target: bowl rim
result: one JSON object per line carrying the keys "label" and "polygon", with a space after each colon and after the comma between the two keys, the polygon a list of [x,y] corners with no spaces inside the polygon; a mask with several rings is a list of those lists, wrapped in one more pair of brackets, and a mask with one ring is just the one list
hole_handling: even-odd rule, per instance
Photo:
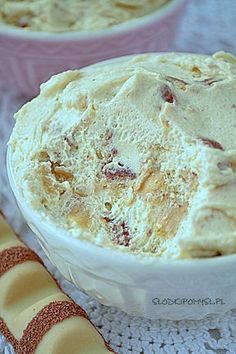
{"label": "bowl rim", "polygon": [[132,19],[112,27],[96,31],[71,31],[59,33],[34,31],[27,31],[24,29],[16,27],[11,25],[0,23],[0,36],[5,35],[9,37],[14,37],[24,39],[32,39],[38,41],[42,40],[45,41],[59,41],[63,40],[67,41],[76,40],[85,40],[96,39],[100,37],[106,38],[115,35],[121,34],[131,30],[135,30],[146,26],[146,25],[155,21],[162,20],[169,16],[171,16],[176,10],[187,2],[187,0],[168,0],[168,2],[164,4],[158,9],[151,13],[141,17]]}
{"label": "bowl rim", "polygon": [[175,267],[177,271],[181,271],[187,267],[190,269],[206,270],[207,266],[208,271],[222,268],[222,265],[226,266],[232,263],[236,264],[236,254],[232,254],[215,257],[197,258],[188,258],[178,259],[166,258],[150,254],[140,253],[142,254],[124,252],[117,248],[103,247],[88,241],[78,238],[73,237],[69,231],[58,226],[43,213],[33,210],[20,193],[15,180],[12,167],[10,160],[12,149],[10,145],[8,144],[6,156],[6,160],[8,180],[16,200],[21,210],[26,212],[31,217],[31,221],[43,234],[42,229],[46,230],[47,234],[57,235],[55,237],[64,241],[65,242],[69,242],[73,249],[80,249],[80,250],[88,253],[92,257],[94,256],[100,259],[105,259],[113,261],[114,256],[119,263],[127,264],[128,261],[133,266],[138,263],[143,266],[154,267],[159,271],[165,270],[173,270]]}

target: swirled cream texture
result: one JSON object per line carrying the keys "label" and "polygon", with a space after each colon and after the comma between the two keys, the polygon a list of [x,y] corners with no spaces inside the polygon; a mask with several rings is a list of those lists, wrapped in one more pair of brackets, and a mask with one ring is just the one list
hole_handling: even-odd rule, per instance
{"label": "swirled cream texture", "polygon": [[16,123],[10,140],[11,162],[14,176],[20,192],[31,207],[70,232],[73,237],[80,238],[104,247],[115,247],[124,251],[170,258],[207,257],[236,252],[236,59],[232,55],[220,52],[212,56],[185,54],[147,54],[95,66],[79,71],[69,71],[53,77],[41,87],[40,95],[24,106],[16,115]]}
{"label": "swirled cream texture", "polygon": [[35,31],[54,32],[79,31],[94,31],[111,27],[116,25],[148,14],[158,9],[170,0],[111,0],[107,1],[101,0],[35,0],[31,1],[27,0],[16,1],[8,0],[0,0],[0,22]]}

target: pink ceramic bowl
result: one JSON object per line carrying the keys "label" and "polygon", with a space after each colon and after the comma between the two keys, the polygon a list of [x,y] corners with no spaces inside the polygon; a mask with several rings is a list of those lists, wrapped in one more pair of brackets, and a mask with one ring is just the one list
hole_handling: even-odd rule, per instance
{"label": "pink ceramic bowl", "polygon": [[185,7],[187,0],[172,0],[164,6],[151,14],[138,19],[134,19],[110,29],[93,32],[70,32],[59,34],[28,31],[10,26],[6,25],[0,25],[0,79],[5,85],[15,89],[19,92],[28,96],[32,97],[38,93],[40,84],[56,73],[70,69],[82,67],[106,59],[130,54],[159,51],[165,51],[169,49],[175,37],[176,31]]}

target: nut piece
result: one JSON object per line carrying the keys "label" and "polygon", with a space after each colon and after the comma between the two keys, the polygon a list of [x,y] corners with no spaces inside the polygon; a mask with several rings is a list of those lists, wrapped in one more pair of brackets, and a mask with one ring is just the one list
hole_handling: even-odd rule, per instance
{"label": "nut piece", "polygon": [[208,78],[206,79],[205,79],[202,81],[201,82],[206,85],[210,86],[215,83],[223,80],[220,79],[219,81],[219,79],[217,80],[213,78]]}
{"label": "nut piece", "polygon": [[135,191],[142,194],[146,193],[150,193],[158,190],[162,188],[164,184],[164,179],[160,171],[158,169],[157,171],[149,170],[143,175],[141,177],[138,182],[134,188]]}
{"label": "nut piece", "polygon": [[68,217],[71,221],[75,222],[79,227],[80,228],[84,229],[88,229],[91,225],[91,220],[90,216],[88,212],[83,205],[77,205],[79,206],[75,206],[69,214]]}
{"label": "nut piece", "polygon": [[188,83],[181,79],[175,77],[169,76],[167,76],[166,79],[168,81],[175,85],[182,90],[186,90],[186,85],[187,87]]}
{"label": "nut piece", "polygon": [[38,167],[38,174],[39,180],[41,184],[43,190],[46,194],[50,195],[54,195],[62,193],[64,190],[54,179],[51,173],[51,170],[49,166],[47,165],[43,165]]}
{"label": "nut piece", "polygon": [[166,238],[170,238],[175,236],[177,232],[181,222],[183,219],[186,213],[188,205],[187,204],[171,206],[168,202],[169,201],[166,201],[159,206],[158,205],[157,218],[157,232],[158,236],[164,237]]}
{"label": "nut piece", "polygon": [[[161,237],[168,238],[174,237],[187,210],[188,204],[179,204],[177,200],[178,196],[169,185],[166,180],[169,177],[163,175],[160,170],[152,171],[154,170],[149,170],[143,175],[141,180],[136,186],[136,191],[145,198],[147,198],[146,194],[151,192],[151,200],[149,196],[149,203],[152,203],[155,210],[155,213],[153,222],[156,226],[156,235]],[[186,172],[183,177],[189,180],[190,174]],[[195,182],[196,178],[193,178],[194,181],[193,186],[195,189]]]}
{"label": "nut piece", "polygon": [[201,71],[199,67],[195,66],[193,66],[191,71],[195,74],[200,75],[201,73]]}
{"label": "nut piece", "polygon": [[136,174],[128,168],[121,168],[117,169],[112,167],[112,168],[107,167],[109,166],[104,166],[102,170],[102,171],[108,179],[113,180],[122,180],[120,181],[127,180],[132,180],[136,178]]}
{"label": "nut piece", "polygon": [[161,88],[161,96],[164,101],[172,104],[172,102],[173,104],[176,100],[175,96],[168,85],[163,85]]}
{"label": "nut piece", "polygon": [[67,181],[71,182],[72,181],[74,177],[73,174],[67,171],[62,167],[55,167],[53,171],[53,173],[57,181],[61,183]]}
{"label": "nut piece", "polygon": [[127,224],[124,221],[120,222],[113,219],[109,217],[104,217],[103,219],[109,226],[109,228],[112,234],[112,241],[116,242],[115,243],[115,244],[127,247],[130,245],[130,242],[132,238],[130,235],[129,229]]}
{"label": "nut piece", "polygon": [[211,148],[213,148],[218,149],[223,151],[224,149],[222,145],[218,142],[214,140],[202,137],[197,138],[203,142],[203,144],[204,144],[210,147]]}

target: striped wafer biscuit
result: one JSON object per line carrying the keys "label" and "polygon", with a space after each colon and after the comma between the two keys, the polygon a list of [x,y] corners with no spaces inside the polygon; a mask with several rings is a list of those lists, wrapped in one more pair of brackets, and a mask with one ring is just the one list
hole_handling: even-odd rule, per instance
{"label": "striped wafer biscuit", "polygon": [[9,341],[13,346],[17,354],[101,354],[114,352],[104,340],[89,320],[85,311],[78,305],[71,300],[61,289],[57,282],[49,273],[43,265],[39,257],[22,242],[17,237],[0,214],[0,324],[0,331]]}

